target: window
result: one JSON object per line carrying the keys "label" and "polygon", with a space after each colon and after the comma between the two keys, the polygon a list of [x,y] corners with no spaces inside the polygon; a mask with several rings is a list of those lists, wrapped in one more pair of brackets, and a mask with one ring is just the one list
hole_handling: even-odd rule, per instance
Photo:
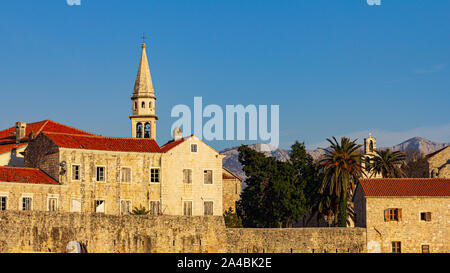
{"label": "window", "polygon": [[141,106],[143,107],[141,108],[145,108],[145,102],[142,102]]}
{"label": "window", "polygon": [[420,212],[421,221],[431,221],[431,212],[422,212],[421,214]]}
{"label": "window", "polygon": [[131,211],[131,201],[127,200],[121,200],[120,203],[121,214],[129,214]]}
{"label": "window", "polygon": [[97,167],[97,173],[96,177],[98,182],[105,181],[105,167]]}
{"label": "window", "polygon": [[149,108],[152,108],[152,102],[149,102]]}
{"label": "window", "polygon": [[7,208],[7,197],[5,196],[0,196],[0,211],[5,211]]}
{"label": "window", "polygon": [[80,166],[78,165],[72,165],[72,180],[75,181],[80,180]]}
{"label": "window", "polygon": [[160,215],[160,201],[150,201],[149,211],[151,215]]}
{"label": "window", "polygon": [[152,168],[151,171],[151,178],[150,182],[153,183],[159,183],[160,181],[160,175],[159,168]]}
{"label": "window", "polygon": [[104,213],[105,211],[105,201],[103,200],[95,200],[95,212],[98,213]]}
{"label": "window", "polygon": [[48,211],[57,211],[58,209],[57,203],[58,199],[56,198],[49,198],[48,201]]}
{"label": "window", "polygon": [[197,151],[197,144],[191,144],[191,152],[196,153]]}
{"label": "window", "polygon": [[213,201],[204,201],[204,215],[207,216],[212,216],[213,214]]}
{"label": "window", "polygon": [[151,128],[150,123],[146,123],[144,127],[144,138],[150,138],[151,136]]}
{"label": "window", "polygon": [[32,210],[32,198],[30,197],[22,197],[21,208],[21,210],[25,211],[30,210]]}
{"label": "window", "polygon": [[401,253],[401,242],[395,241],[393,241],[392,244],[392,253]]}
{"label": "window", "polygon": [[430,250],[429,245],[423,245],[421,246],[422,252],[423,253],[430,253]]}
{"label": "window", "polygon": [[131,168],[127,167],[122,167],[121,170],[121,182],[131,182]]}
{"label": "window", "polygon": [[134,109],[137,110],[137,102],[135,102],[134,105]]}
{"label": "window", "polygon": [[184,201],[183,204],[183,215],[186,216],[192,216],[192,201]]}
{"label": "window", "polygon": [[136,138],[142,138],[142,135],[143,131],[142,133],[143,128],[142,127],[142,123],[137,123],[136,126]]}
{"label": "window", "polygon": [[213,179],[212,170],[204,170],[204,184],[213,184]]}
{"label": "window", "polygon": [[183,183],[188,184],[192,184],[192,170],[190,169],[184,169],[183,172]]}
{"label": "window", "polygon": [[71,204],[71,212],[81,212],[81,201],[76,199],[72,199]]}
{"label": "window", "polygon": [[386,209],[384,212],[384,218],[385,222],[394,221],[401,221],[402,217],[402,209],[396,208],[389,208],[391,209]]}

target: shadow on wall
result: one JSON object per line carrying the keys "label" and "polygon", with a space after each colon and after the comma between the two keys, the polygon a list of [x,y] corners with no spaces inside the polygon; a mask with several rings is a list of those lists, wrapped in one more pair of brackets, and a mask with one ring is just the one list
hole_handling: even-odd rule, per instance
{"label": "shadow on wall", "polygon": [[23,167],[24,165],[24,158],[20,156],[17,155],[17,153],[18,153],[16,148],[15,148],[11,150],[10,162],[9,160],[8,165],[8,166],[15,167]]}

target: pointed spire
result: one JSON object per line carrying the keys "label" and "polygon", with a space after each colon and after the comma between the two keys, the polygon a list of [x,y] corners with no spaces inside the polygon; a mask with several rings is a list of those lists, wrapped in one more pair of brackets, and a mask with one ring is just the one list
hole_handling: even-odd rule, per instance
{"label": "pointed spire", "polygon": [[134,88],[133,97],[145,96],[146,97],[154,97],[155,95],[152,81],[149,66],[146,52],[145,47],[146,49],[146,45],[144,42],[142,45],[142,52],[140,62],[136,79]]}

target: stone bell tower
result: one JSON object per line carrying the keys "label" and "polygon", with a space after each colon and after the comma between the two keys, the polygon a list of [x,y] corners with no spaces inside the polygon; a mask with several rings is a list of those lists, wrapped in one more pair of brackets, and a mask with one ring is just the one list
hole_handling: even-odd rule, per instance
{"label": "stone bell tower", "polygon": [[[372,135],[370,132],[368,138],[365,138],[364,141],[364,153],[366,158],[373,158],[376,154],[376,138],[372,137]],[[369,172],[368,174],[367,172],[367,176],[371,178],[382,178],[381,174],[374,174],[373,172]],[[364,162],[363,161],[362,166],[365,170],[365,167],[366,163]]]}
{"label": "stone bell tower", "polygon": [[142,52],[136,79],[133,93],[131,98],[132,102],[132,113],[129,117],[131,121],[131,127],[132,137],[137,138],[151,138],[156,140],[156,121],[159,119],[155,113],[156,99],[152,81],[147,57],[146,50],[146,44],[142,43]]}

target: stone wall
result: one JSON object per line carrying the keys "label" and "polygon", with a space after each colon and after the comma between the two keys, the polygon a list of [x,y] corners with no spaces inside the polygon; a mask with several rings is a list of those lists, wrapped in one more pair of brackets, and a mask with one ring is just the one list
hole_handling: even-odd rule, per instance
{"label": "stone wall", "polygon": [[326,228],[282,229],[227,229],[224,225],[223,218],[218,216],[204,217],[160,216],[118,216],[89,213],[62,213],[29,211],[25,212],[17,211],[2,211],[0,215],[0,252],[63,252],[68,242],[74,240],[86,243],[89,252],[146,252],[177,253],[190,252],[197,253],[216,252],[220,253],[233,252],[310,252],[365,252],[366,238],[365,228]]}
{"label": "stone wall", "polygon": [[429,167],[429,171],[430,177],[449,178],[450,178],[450,146],[449,146],[432,156],[433,157],[428,158]]}

